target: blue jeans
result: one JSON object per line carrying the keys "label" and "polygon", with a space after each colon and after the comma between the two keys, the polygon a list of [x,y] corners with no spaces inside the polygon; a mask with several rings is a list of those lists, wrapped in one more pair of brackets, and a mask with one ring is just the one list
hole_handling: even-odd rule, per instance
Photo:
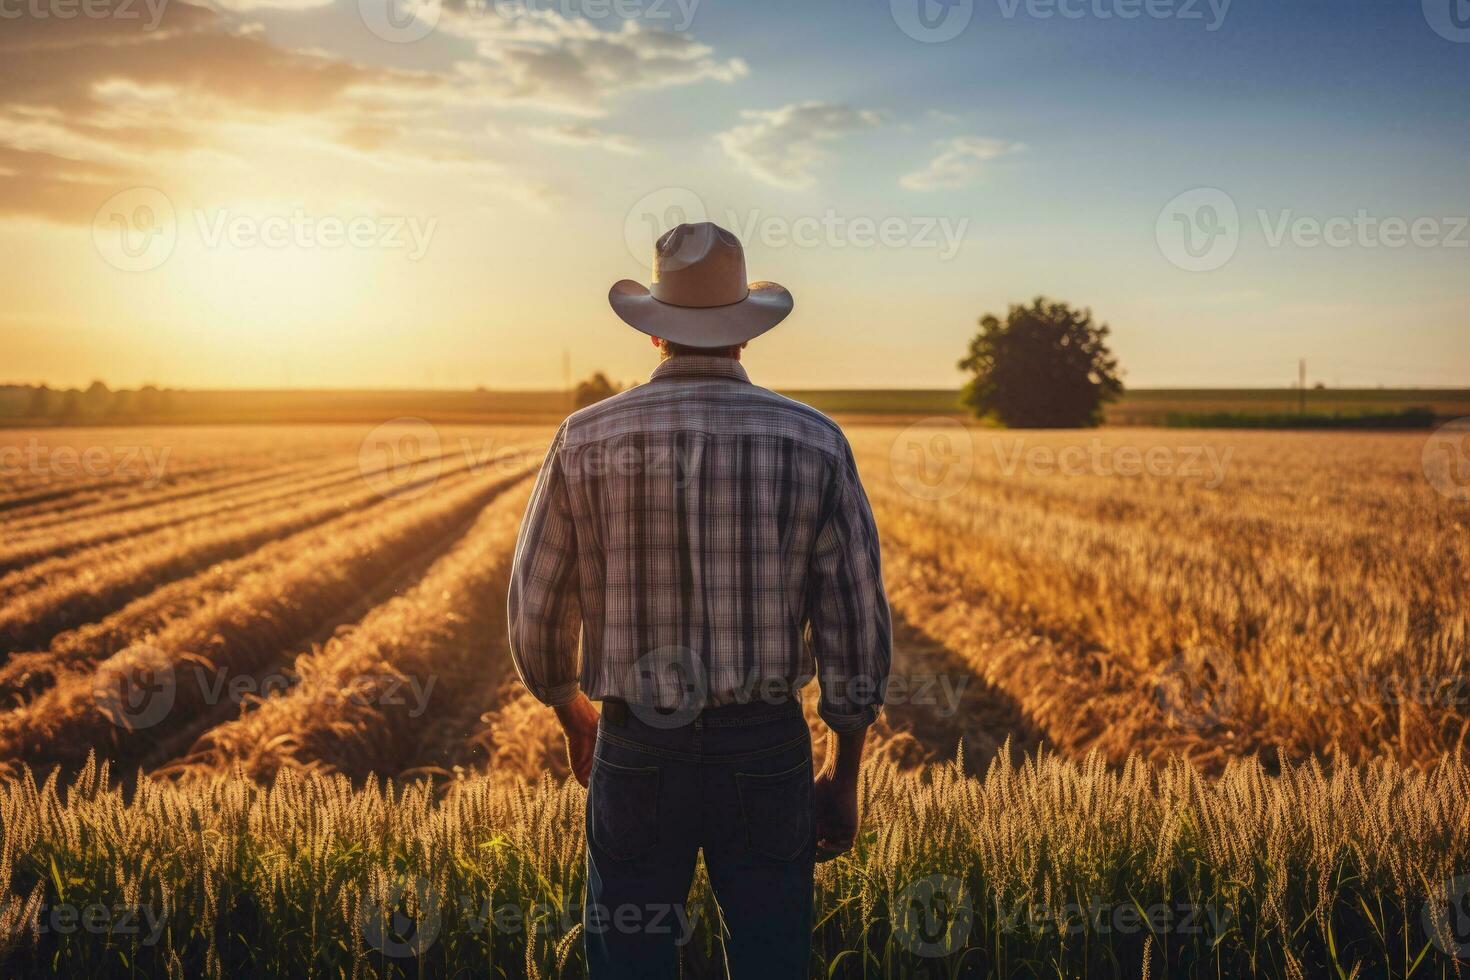
{"label": "blue jeans", "polygon": [[798,704],[713,707],[671,729],[660,716],[608,701],[600,722],[587,806],[587,895],[584,909],[585,949],[591,978],[676,976],[680,945],[691,940],[696,924],[686,905],[700,849],[726,930],[724,948],[732,977],[771,980],[806,977],[811,945],[814,853],[810,732]]}

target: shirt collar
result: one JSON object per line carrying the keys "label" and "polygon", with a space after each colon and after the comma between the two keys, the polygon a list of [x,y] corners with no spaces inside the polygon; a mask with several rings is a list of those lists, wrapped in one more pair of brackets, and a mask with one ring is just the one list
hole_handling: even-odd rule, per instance
{"label": "shirt collar", "polygon": [[685,354],[679,354],[664,360],[652,373],[649,381],[670,380],[731,380],[750,384],[750,379],[740,363],[728,357]]}

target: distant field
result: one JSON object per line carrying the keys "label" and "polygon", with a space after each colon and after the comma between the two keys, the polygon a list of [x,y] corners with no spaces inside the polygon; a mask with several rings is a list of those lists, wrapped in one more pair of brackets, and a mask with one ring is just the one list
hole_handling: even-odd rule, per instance
{"label": "distant field", "polygon": [[[1292,389],[1140,389],[1128,391],[1121,400],[1107,408],[1107,422],[1122,425],[1161,425],[1170,413],[1199,414],[1228,413],[1269,414],[1296,413],[1301,405],[1300,392]],[[958,403],[958,390],[944,389],[794,390],[783,392],[829,414],[849,416],[888,415],[916,418],[939,415],[963,415],[965,411]],[[1470,389],[1342,389],[1307,391],[1305,403],[1307,413],[1348,415],[1426,407],[1442,418],[1470,415]]]}
{"label": "distant field", "polygon": [[[19,425],[61,424],[76,425],[160,423],[377,423],[398,417],[422,417],[438,423],[493,424],[554,423],[572,409],[568,394],[560,391],[426,390],[333,390],[169,391],[166,411],[150,415],[82,414],[72,418],[26,419],[26,388],[0,388],[0,418]],[[1122,425],[1163,425],[1171,412],[1193,415],[1220,413],[1275,414],[1298,412],[1299,393],[1291,389],[1137,389],[1107,409],[1107,422]],[[956,389],[789,389],[782,392],[828,414],[855,421],[909,422],[936,416],[965,416]],[[1348,389],[1307,391],[1306,408],[1309,413],[1350,415],[1426,407],[1443,419],[1470,415],[1470,388],[1452,389]]]}

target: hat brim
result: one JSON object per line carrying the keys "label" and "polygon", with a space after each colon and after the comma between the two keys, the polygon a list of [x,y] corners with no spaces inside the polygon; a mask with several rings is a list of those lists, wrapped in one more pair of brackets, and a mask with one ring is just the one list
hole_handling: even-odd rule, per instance
{"label": "hat brim", "polygon": [[738,302],[721,306],[697,308],[665,304],[654,298],[647,287],[632,280],[621,280],[612,286],[608,299],[615,313],[627,324],[640,332],[687,346],[709,348],[729,346],[745,342],[770,330],[787,317],[794,309],[794,298],[785,287],[769,282],[750,283],[748,297]]}

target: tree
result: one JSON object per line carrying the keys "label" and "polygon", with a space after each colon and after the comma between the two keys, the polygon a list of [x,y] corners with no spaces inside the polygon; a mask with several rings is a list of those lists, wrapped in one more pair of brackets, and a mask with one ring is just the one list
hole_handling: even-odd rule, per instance
{"label": "tree", "polygon": [[579,409],[596,403],[618,393],[621,389],[614,384],[601,372],[597,372],[590,379],[577,383],[574,394],[574,406]]}
{"label": "tree", "polygon": [[145,416],[157,415],[160,409],[161,395],[158,389],[150,384],[143,387],[138,391],[136,402],[136,408],[139,413]]}
{"label": "tree", "polygon": [[47,385],[43,384],[32,390],[28,412],[29,416],[35,418],[44,418],[50,415],[53,398],[52,390]]}
{"label": "tree", "polygon": [[989,313],[979,321],[981,330],[970,342],[968,354],[957,365],[973,377],[962,389],[961,400],[980,417],[992,416],[1006,426],[1024,428],[1095,426],[1102,421],[1102,405],[1117,398],[1124,391],[1117,362],[1105,342],[1110,328],[1093,322],[1090,310],[1074,311],[1067,305],[1038,297],[1030,306],[1012,305],[1004,322]]}
{"label": "tree", "polygon": [[106,383],[95,379],[82,395],[84,412],[89,415],[99,416],[105,414],[112,400],[112,394]]}

